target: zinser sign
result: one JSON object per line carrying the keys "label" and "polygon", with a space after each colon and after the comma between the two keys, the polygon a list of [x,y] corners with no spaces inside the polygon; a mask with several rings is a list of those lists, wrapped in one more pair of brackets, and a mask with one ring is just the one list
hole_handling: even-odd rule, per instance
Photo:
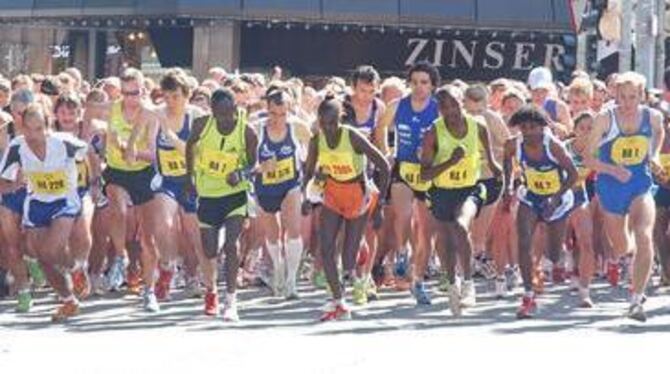
{"label": "zinser sign", "polygon": [[545,65],[558,73],[571,71],[573,66],[564,66],[560,55],[572,56],[574,62],[574,44],[565,44],[562,35],[534,34],[514,34],[499,32],[463,32],[438,35],[434,33],[402,33],[395,32],[326,31],[320,28],[311,30],[246,28],[242,30],[242,43],[241,62],[242,68],[266,68],[278,64],[297,75],[346,75],[359,64],[371,64],[386,75],[403,74],[407,67],[417,61],[426,60],[437,66],[445,79],[490,80],[502,77],[525,79],[529,70],[536,66]]}

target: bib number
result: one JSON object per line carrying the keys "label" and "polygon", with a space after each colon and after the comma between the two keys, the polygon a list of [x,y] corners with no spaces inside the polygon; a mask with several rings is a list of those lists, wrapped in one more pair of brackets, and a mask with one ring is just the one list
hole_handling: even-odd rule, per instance
{"label": "bib number", "polygon": [[647,137],[637,135],[639,136],[622,137],[617,139],[612,146],[611,155],[612,159],[616,164],[626,166],[632,166],[641,164],[647,156],[649,144]]}
{"label": "bib number", "polygon": [[358,176],[353,165],[353,158],[351,154],[343,152],[325,152],[319,155],[319,160],[320,166],[322,166],[325,173],[334,179],[340,181],[346,181],[354,179]]}
{"label": "bib number", "polygon": [[67,177],[65,171],[58,171],[54,172],[38,172],[29,174],[29,178],[32,191],[38,194],[47,195],[62,195],[67,193],[68,188]]}
{"label": "bib number", "polygon": [[294,179],[295,175],[295,170],[294,165],[293,158],[289,157],[276,162],[275,170],[263,173],[262,178],[262,183],[265,185],[270,185],[283,183]]}
{"label": "bib number", "polygon": [[557,169],[543,172],[533,169],[527,169],[525,172],[526,182],[527,188],[533,193],[539,195],[552,195],[556,193],[560,190],[561,183],[559,173]]}
{"label": "bib number", "polygon": [[186,167],[185,158],[176,150],[172,150],[168,151],[159,151],[160,165],[161,171],[163,175],[171,177],[176,177],[181,176],[186,174]]}
{"label": "bib number", "polygon": [[427,191],[431,187],[431,182],[421,179],[420,172],[421,167],[418,163],[400,162],[399,172],[401,179],[407,183],[412,189],[416,191],[423,192]]}
{"label": "bib number", "polygon": [[475,163],[476,159],[472,158],[462,160],[457,164],[450,168],[439,175],[435,183],[437,187],[454,189],[452,188],[459,188],[470,187],[476,184],[476,177]]}
{"label": "bib number", "polygon": [[239,158],[237,154],[228,153],[212,150],[204,149],[202,156],[202,165],[206,174],[217,177],[227,177],[227,175],[235,171],[238,165]]}

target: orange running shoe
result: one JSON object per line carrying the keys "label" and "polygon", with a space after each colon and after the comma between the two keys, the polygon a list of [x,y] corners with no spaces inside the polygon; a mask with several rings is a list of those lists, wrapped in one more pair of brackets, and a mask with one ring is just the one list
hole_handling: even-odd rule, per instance
{"label": "orange running shoe", "polygon": [[80,311],[78,301],[72,301],[66,302],[59,307],[52,316],[52,322],[57,323],[66,321],[69,318],[78,315]]}
{"label": "orange running shoe", "polygon": [[87,298],[90,294],[91,290],[91,286],[87,272],[83,269],[80,269],[71,273],[73,292],[79,300],[83,300]]}
{"label": "orange running shoe", "polygon": [[219,306],[218,297],[217,293],[211,292],[208,291],[205,296],[205,315],[212,316],[217,316],[219,313]]}
{"label": "orange running shoe", "polygon": [[141,286],[142,280],[139,271],[134,269],[129,268],[127,273],[127,277],[126,281],[128,293],[135,295],[140,295],[141,291]]}
{"label": "orange running shoe", "polygon": [[168,270],[160,269],[159,273],[159,277],[156,283],[155,290],[155,294],[159,302],[160,301],[164,301],[169,300],[170,287],[172,279],[173,272]]}
{"label": "orange running shoe", "polygon": [[610,262],[607,266],[607,279],[611,286],[613,287],[617,287],[619,283],[620,277],[620,269],[619,264]]}
{"label": "orange running shoe", "polygon": [[518,319],[525,319],[532,318],[537,308],[537,305],[534,296],[523,296],[521,305],[517,311],[516,315]]}

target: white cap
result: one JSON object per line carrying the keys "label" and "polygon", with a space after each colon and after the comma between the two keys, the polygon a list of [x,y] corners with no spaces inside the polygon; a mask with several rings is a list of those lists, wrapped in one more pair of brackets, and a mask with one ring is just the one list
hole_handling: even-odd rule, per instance
{"label": "white cap", "polygon": [[544,67],[536,67],[529,73],[528,80],[528,85],[531,90],[540,89],[551,89],[553,86],[553,77],[551,72],[548,68]]}

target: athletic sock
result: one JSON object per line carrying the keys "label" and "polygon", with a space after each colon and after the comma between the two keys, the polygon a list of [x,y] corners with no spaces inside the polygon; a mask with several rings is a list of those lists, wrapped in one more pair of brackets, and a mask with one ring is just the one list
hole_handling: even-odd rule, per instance
{"label": "athletic sock", "polygon": [[297,282],[297,273],[299,268],[303,250],[303,246],[302,239],[299,237],[295,239],[288,239],[286,242],[286,256],[287,276],[288,282]]}

